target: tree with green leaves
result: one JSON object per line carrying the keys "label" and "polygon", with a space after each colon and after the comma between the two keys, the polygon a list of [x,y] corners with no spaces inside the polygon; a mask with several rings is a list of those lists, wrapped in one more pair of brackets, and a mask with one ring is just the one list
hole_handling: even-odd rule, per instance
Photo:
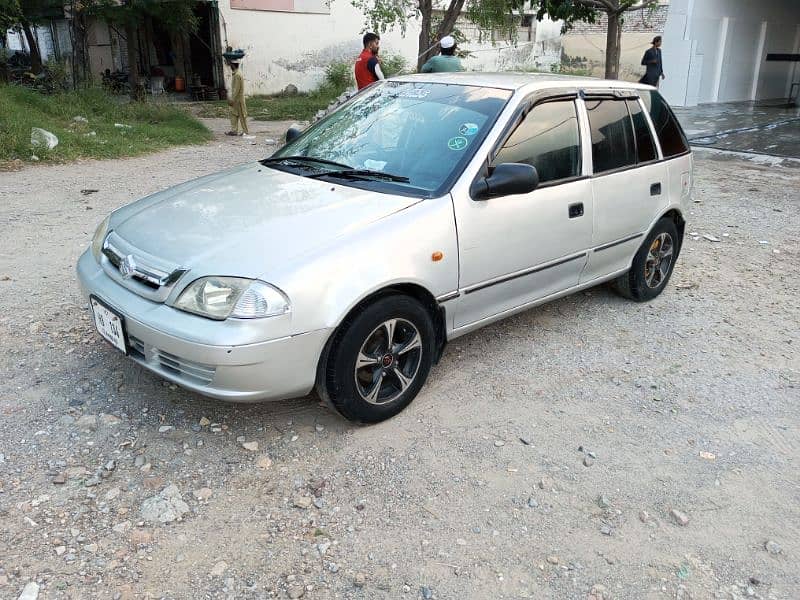
{"label": "tree with green leaves", "polygon": [[516,28],[514,20],[514,11],[519,11],[529,4],[526,0],[448,0],[447,4],[435,6],[442,11],[440,15],[434,15],[434,0],[351,0],[352,4],[364,13],[366,27],[378,34],[398,27],[405,34],[409,20],[418,19],[420,23],[420,32],[418,46],[417,70],[430,58],[437,53],[439,40],[446,35],[453,34],[457,19],[463,12],[479,29],[492,30],[513,40],[516,33]]}
{"label": "tree with green leaves", "polygon": [[562,33],[567,31],[576,22],[580,21],[594,23],[605,14],[608,22],[606,37],[605,78],[610,79],[617,79],[619,75],[619,67],[621,51],[621,36],[624,13],[636,10],[656,7],[659,0],[533,0],[538,8],[537,19],[542,20],[545,15],[554,20],[563,20]]}

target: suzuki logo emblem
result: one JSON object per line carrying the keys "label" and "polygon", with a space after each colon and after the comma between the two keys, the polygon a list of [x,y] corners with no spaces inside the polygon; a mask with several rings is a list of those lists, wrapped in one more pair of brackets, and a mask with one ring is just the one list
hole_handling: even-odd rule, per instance
{"label": "suzuki logo emblem", "polygon": [[119,268],[121,274],[124,279],[129,279],[135,274],[136,270],[136,264],[133,255],[128,254],[122,261]]}

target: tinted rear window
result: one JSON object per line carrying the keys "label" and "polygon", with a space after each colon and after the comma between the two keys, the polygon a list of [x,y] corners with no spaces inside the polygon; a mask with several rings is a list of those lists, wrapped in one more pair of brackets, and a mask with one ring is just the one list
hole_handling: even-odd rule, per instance
{"label": "tinted rear window", "polygon": [[635,136],[636,140],[637,158],[639,163],[651,161],[657,159],[657,154],[651,131],[643,112],[638,102],[634,100],[627,101],[633,122]]}
{"label": "tinted rear window", "polygon": [[587,100],[585,103],[590,123],[593,164],[594,173],[600,173],[636,164],[636,154],[631,121],[625,101],[617,100]]}
{"label": "tinted rear window", "polygon": [[641,97],[648,110],[661,146],[663,155],[667,158],[685,153],[689,150],[689,145],[682,129],[672,111],[660,94],[656,91],[640,91]]}

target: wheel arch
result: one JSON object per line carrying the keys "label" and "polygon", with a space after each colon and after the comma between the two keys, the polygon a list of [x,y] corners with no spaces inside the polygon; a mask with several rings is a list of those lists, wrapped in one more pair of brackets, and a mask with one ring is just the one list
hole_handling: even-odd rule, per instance
{"label": "wheel arch", "polygon": [[679,238],[677,241],[677,246],[676,260],[680,252],[682,246],[685,230],[686,222],[680,210],[676,208],[671,208],[657,220],[666,219],[672,220],[678,230]]}
{"label": "wheel arch", "polygon": [[416,283],[406,282],[399,282],[390,284],[369,293],[354,304],[337,322],[324,346],[320,356],[317,371],[317,390],[324,400],[329,401],[325,396],[320,385],[324,380],[324,370],[328,362],[331,349],[338,340],[343,330],[343,326],[347,324],[353,316],[375,301],[390,295],[404,295],[415,299],[426,309],[431,316],[436,334],[436,353],[434,357],[434,364],[438,362],[443,352],[447,342],[446,327],[446,309],[438,303],[434,295],[425,287]]}

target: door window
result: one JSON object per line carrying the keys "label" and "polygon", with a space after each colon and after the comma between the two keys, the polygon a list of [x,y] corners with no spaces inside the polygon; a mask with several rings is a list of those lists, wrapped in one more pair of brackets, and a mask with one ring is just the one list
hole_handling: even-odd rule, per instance
{"label": "door window", "polygon": [[637,158],[637,162],[641,163],[651,161],[657,159],[657,154],[654,142],[649,125],[637,100],[628,100],[627,103],[632,118],[636,142]]}
{"label": "door window", "polygon": [[585,104],[588,114],[591,132],[592,154],[595,174],[635,165],[636,161],[635,145],[631,121],[625,101],[619,100],[587,100]]}
{"label": "door window", "polygon": [[641,91],[641,97],[649,113],[659,140],[664,158],[667,158],[688,152],[689,146],[683,131],[672,111],[660,94],[655,91]]}
{"label": "door window", "polygon": [[581,175],[581,161],[580,142],[577,116],[574,102],[570,100],[549,102],[537,105],[528,113],[497,154],[492,165],[511,162],[529,164],[537,168],[540,183],[546,183]]}

